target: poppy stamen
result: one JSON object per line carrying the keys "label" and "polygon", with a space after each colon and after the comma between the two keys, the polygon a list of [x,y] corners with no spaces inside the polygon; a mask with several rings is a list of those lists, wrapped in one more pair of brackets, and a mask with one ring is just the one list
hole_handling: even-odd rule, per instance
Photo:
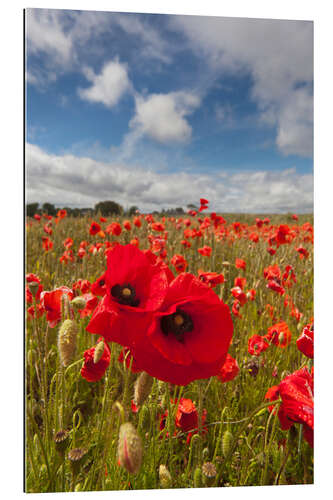
{"label": "poppy stamen", "polygon": [[126,284],[122,285],[116,284],[111,289],[111,295],[116,299],[118,303],[125,305],[130,305],[128,306],[136,307],[139,305],[140,301],[136,296],[136,294],[135,290],[130,284]]}
{"label": "poppy stamen", "polygon": [[193,323],[190,315],[185,312],[181,310],[177,310],[176,312],[170,315],[164,316],[161,319],[161,326],[162,332],[166,335],[173,333],[176,337],[178,341],[183,342],[184,340],[184,334],[193,330]]}

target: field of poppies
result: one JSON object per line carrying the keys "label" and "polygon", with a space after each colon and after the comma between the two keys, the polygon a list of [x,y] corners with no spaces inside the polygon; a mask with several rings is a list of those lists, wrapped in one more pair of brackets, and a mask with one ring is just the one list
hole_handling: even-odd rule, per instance
{"label": "field of poppies", "polygon": [[208,200],[201,199],[198,208],[180,217],[154,214],[114,217],[91,216],[69,217],[64,209],[55,216],[39,214],[26,219],[25,447],[25,480],[27,492],[42,492],[276,485],[313,483],[313,334],[313,215],[277,215],[265,216],[210,213]]}

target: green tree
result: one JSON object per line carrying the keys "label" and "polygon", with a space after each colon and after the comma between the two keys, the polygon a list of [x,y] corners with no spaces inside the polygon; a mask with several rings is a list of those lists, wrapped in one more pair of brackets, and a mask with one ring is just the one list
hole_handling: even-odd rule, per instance
{"label": "green tree", "polygon": [[50,215],[55,216],[57,213],[57,211],[54,205],[50,203],[47,202],[42,205],[42,212],[47,214]]}
{"label": "green tree", "polygon": [[138,207],[136,206],[131,206],[128,211],[128,215],[131,216],[135,215],[138,209]]}
{"label": "green tree", "polygon": [[100,212],[103,216],[116,215],[122,215],[123,211],[123,207],[119,204],[113,201],[109,200],[105,201],[103,201],[96,204],[94,208],[95,212]]}
{"label": "green tree", "polygon": [[38,212],[39,203],[30,203],[26,205],[26,214],[27,216],[32,217]]}

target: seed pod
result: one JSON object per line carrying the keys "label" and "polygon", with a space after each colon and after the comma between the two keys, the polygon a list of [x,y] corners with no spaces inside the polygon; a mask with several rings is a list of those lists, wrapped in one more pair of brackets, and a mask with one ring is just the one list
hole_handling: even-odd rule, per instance
{"label": "seed pod", "polygon": [[69,438],[69,432],[66,430],[60,430],[54,435],[53,439],[55,443],[55,447],[57,451],[60,455],[64,455],[64,453],[69,443],[68,436]]}
{"label": "seed pod", "polygon": [[72,470],[73,475],[76,476],[78,473],[82,464],[84,456],[87,454],[88,450],[84,448],[76,448],[69,451],[68,456]]}
{"label": "seed pod", "polygon": [[141,466],[143,450],[141,438],[134,427],[131,423],[127,422],[120,426],[118,448],[118,460],[120,465],[126,469],[129,473],[136,474],[139,470]]}
{"label": "seed pod", "polygon": [[38,291],[39,287],[39,283],[35,281],[33,281],[28,284],[28,286],[30,291],[33,296],[34,297],[35,297]]}
{"label": "seed pod", "polygon": [[93,360],[94,364],[97,364],[99,362],[103,355],[105,347],[104,341],[102,339],[96,346],[94,352],[94,356]]}
{"label": "seed pod", "polygon": [[205,462],[202,466],[202,473],[204,481],[206,485],[207,486],[211,486],[214,482],[216,475],[216,469],[215,465],[211,462]]}
{"label": "seed pod", "polygon": [[166,466],[163,464],[162,463],[159,467],[159,479],[161,487],[166,489],[171,487],[172,483],[172,478],[170,473]]}
{"label": "seed pod", "polygon": [[148,396],[150,394],[154,379],[148,373],[144,372],[142,372],[137,379],[134,386],[134,401],[135,405],[140,406],[142,405]]}
{"label": "seed pod", "polygon": [[79,296],[77,297],[76,297],[71,300],[71,304],[78,310],[83,310],[86,306],[86,301],[83,297]]}
{"label": "seed pod", "polygon": [[223,435],[222,438],[222,451],[224,458],[229,454],[231,448],[233,437],[232,433],[228,430],[226,430]]}
{"label": "seed pod", "polygon": [[67,318],[62,324],[59,330],[58,337],[58,349],[60,357],[61,362],[64,367],[68,366],[72,360],[74,356],[76,348],[76,341],[78,330],[76,322]]}
{"label": "seed pod", "polygon": [[228,261],[224,261],[223,263],[222,261],[222,265],[225,267],[228,267],[232,264]]}
{"label": "seed pod", "polygon": [[197,467],[194,472],[193,480],[195,489],[196,488],[200,488],[202,485],[202,475],[201,468],[199,467]]}

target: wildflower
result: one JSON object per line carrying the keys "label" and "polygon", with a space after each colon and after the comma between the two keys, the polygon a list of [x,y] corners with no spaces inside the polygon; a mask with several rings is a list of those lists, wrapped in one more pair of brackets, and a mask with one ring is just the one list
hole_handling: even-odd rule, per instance
{"label": "wildflower", "polygon": [[46,318],[48,323],[51,328],[54,328],[61,318],[61,302],[63,295],[67,295],[68,300],[72,300],[74,296],[72,290],[67,287],[63,286],[51,291],[43,291],[40,296],[40,301],[42,306],[46,312]]}
{"label": "wildflower", "polygon": [[239,371],[239,367],[237,361],[233,358],[231,357],[229,353],[228,352],[226,359],[219,372],[217,376],[218,379],[222,382],[227,382],[232,380],[238,375]]}
{"label": "wildflower", "polygon": [[265,337],[255,334],[248,340],[248,351],[251,355],[258,356],[263,352],[266,351],[269,346],[269,342],[267,341]]}
{"label": "wildflower", "polygon": [[97,345],[89,349],[84,352],[84,363],[81,370],[81,376],[89,382],[95,382],[101,379],[104,375],[110,363],[110,350],[106,342],[103,342],[102,336],[98,340]]}
{"label": "wildflower", "polygon": [[239,258],[236,258],[235,264],[236,268],[242,269],[245,270],[246,268],[246,262],[243,260]]}
{"label": "wildflower", "polygon": [[290,344],[291,338],[291,333],[286,323],[282,321],[282,322],[276,324],[269,328],[267,333],[265,337],[268,341],[272,343],[278,347],[283,348]]}
{"label": "wildflower", "polygon": [[101,231],[101,227],[98,223],[93,221],[91,224],[89,231],[89,232],[91,235],[95,235],[99,233]]}
{"label": "wildflower", "polygon": [[172,257],[171,262],[171,263],[176,269],[177,273],[184,273],[188,265],[186,260],[182,255],[176,254]]}
{"label": "wildflower", "polygon": [[123,223],[123,227],[128,231],[132,230],[131,229],[131,222],[129,220],[125,220]]}
{"label": "wildflower", "polygon": [[314,327],[313,323],[309,323],[304,327],[302,332],[300,336],[296,341],[297,347],[303,354],[309,358],[313,359],[314,355]]}
{"label": "wildflower", "polygon": [[223,274],[219,274],[215,272],[204,272],[202,269],[198,270],[198,278],[204,283],[213,288],[219,284],[221,284],[224,282],[224,278]]}
{"label": "wildflower", "polygon": [[204,247],[198,249],[198,254],[199,252],[202,256],[206,256],[208,257],[210,256],[212,252],[212,248],[208,246],[204,246]]}

